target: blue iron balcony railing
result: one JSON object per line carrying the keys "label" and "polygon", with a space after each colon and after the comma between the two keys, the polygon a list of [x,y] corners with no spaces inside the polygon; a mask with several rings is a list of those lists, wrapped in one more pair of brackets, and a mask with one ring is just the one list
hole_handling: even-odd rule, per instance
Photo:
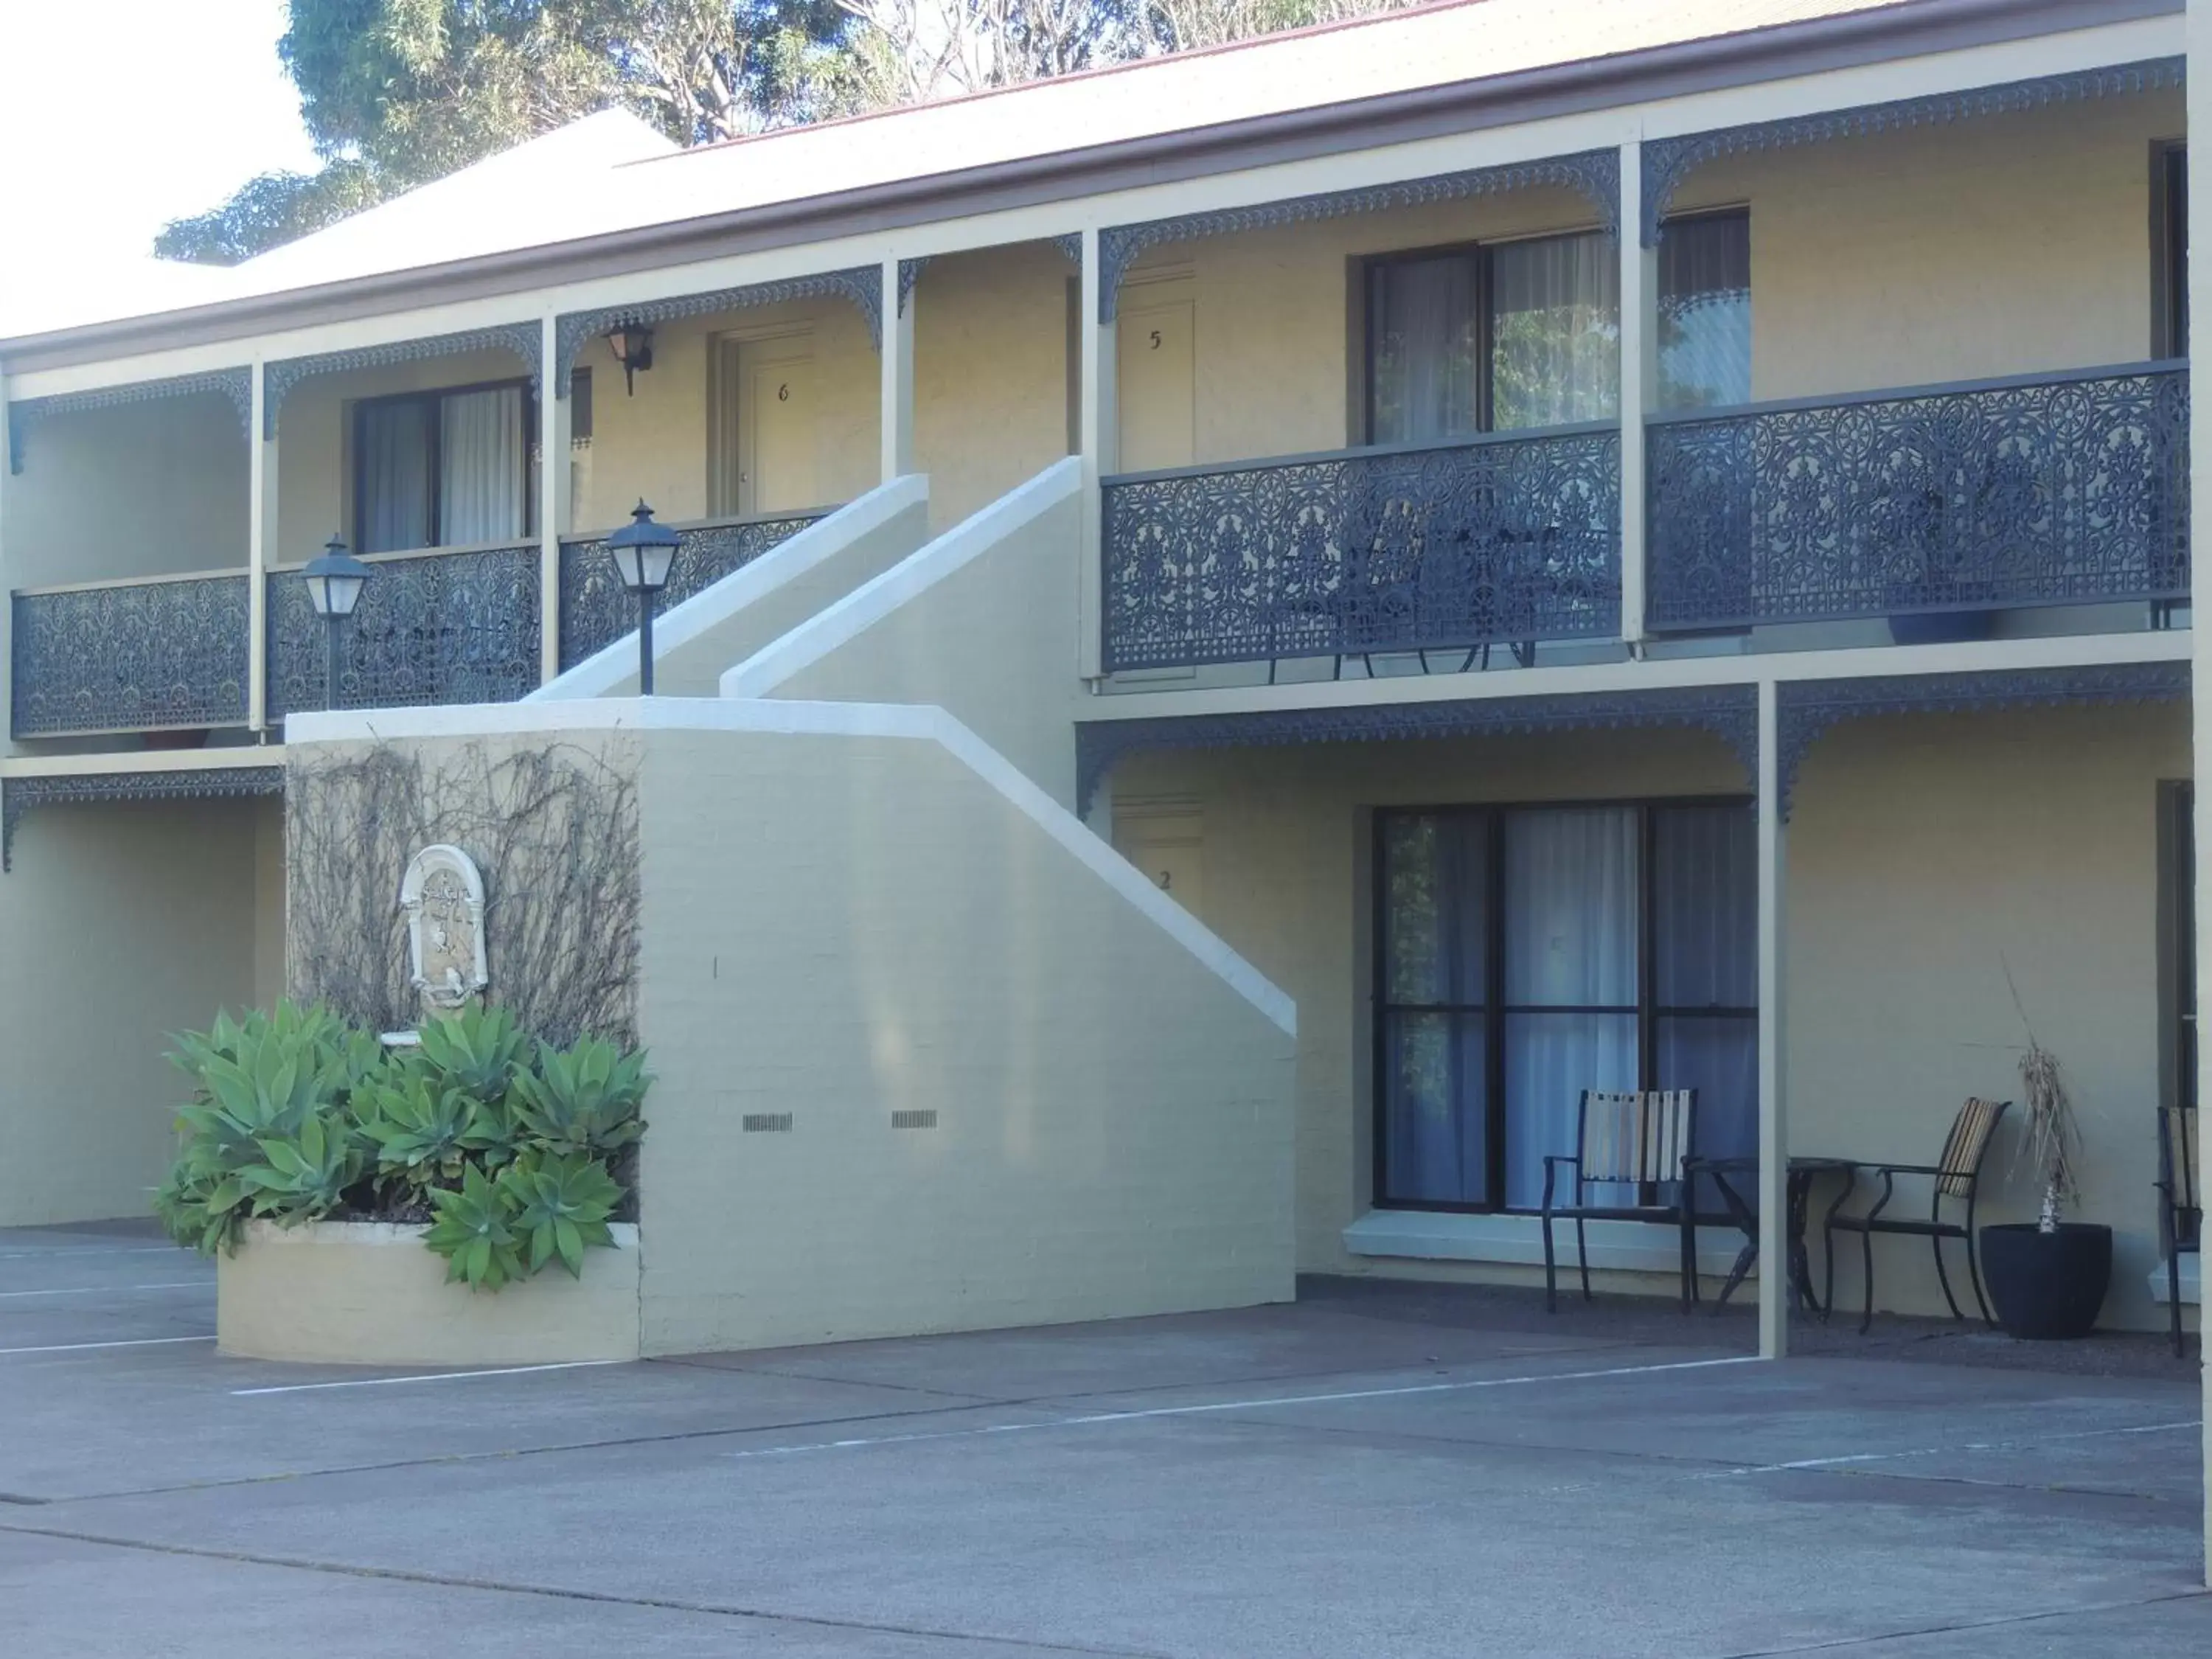
{"label": "blue iron balcony railing", "polygon": [[[631,631],[636,625],[636,601],[617,581],[602,536],[564,540],[561,549],[559,664],[564,672]],[[742,520],[720,520],[677,526],[682,547],[659,605],[664,608],[680,603],[767,553],[831,511],[828,508]]]}
{"label": "blue iron balcony railing", "polygon": [[16,592],[12,600],[12,726],[19,738],[241,726],[248,720],[249,639],[247,578],[242,572],[119,582]]}
{"label": "blue iron balcony railing", "polygon": [[1734,629],[1764,623],[2187,599],[2190,581],[2187,363],[2168,362],[1656,416],[1648,428],[1648,623],[1655,631]]}
{"label": "blue iron balcony railing", "polygon": [[1617,426],[1607,423],[1486,436],[1445,445],[1380,447],[1122,476],[1103,480],[1103,665],[1107,672],[1397,652],[1475,650],[1494,644],[1617,636],[1620,624],[1620,443]]}
{"label": "blue iron balcony railing", "polygon": [[[532,544],[374,556],[375,574],[365,584],[356,611],[340,632],[341,663],[336,706],[348,708],[505,702],[518,699],[541,683],[540,553]],[[313,710],[327,707],[325,623],[316,613],[295,568],[267,574],[268,706],[272,720],[292,709]]]}

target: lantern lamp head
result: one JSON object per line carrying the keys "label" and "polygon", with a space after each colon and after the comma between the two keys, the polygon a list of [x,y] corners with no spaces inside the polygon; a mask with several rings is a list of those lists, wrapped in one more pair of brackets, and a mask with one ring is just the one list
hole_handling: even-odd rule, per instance
{"label": "lantern lamp head", "polygon": [[657,592],[666,586],[680,543],[678,532],[654,521],[652,510],[641,499],[632,514],[632,522],[610,535],[605,544],[624,587],[634,593]]}
{"label": "lantern lamp head", "polygon": [[653,336],[651,329],[642,323],[625,322],[609,331],[605,337],[617,362],[624,369],[627,394],[634,395],[635,374],[653,368]]}
{"label": "lantern lamp head", "polygon": [[321,554],[305,567],[301,573],[315,611],[325,617],[343,618],[352,614],[374,568],[351,555],[341,538],[332,535]]}

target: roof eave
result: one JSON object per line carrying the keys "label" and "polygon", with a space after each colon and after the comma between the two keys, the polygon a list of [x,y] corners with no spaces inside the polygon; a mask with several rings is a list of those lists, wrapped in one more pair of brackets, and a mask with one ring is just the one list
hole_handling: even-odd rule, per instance
{"label": "roof eave", "polygon": [[1,339],[0,359],[15,374],[339,320],[431,301],[445,303],[665,265],[678,254],[697,259],[928,222],[959,212],[994,211],[1336,151],[1509,125],[1881,61],[2181,13],[2186,0],[1901,0],[1891,6],[1124,141],[387,273]]}

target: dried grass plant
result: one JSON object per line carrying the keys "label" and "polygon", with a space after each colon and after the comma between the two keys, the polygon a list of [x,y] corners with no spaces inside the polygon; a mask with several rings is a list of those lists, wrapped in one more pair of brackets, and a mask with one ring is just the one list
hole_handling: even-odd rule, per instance
{"label": "dried grass plant", "polygon": [[2018,1066],[2023,1093],[2022,1133],[2014,1155],[2014,1170],[2027,1169],[2044,1187],[2038,1227],[2044,1233],[2056,1232],[2066,1206],[2078,1198],[2077,1167],[2082,1148],[2078,1116],[2058,1060],[2038,1041],[2008,966],[2005,975],[2027,1041]]}

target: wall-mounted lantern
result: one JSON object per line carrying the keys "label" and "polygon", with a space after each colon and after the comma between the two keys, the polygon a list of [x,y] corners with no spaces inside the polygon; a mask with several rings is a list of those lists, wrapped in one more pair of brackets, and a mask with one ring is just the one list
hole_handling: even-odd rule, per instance
{"label": "wall-mounted lantern", "polygon": [[636,372],[649,370],[653,364],[652,330],[644,324],[625,322],[609,331],[605,337],[617,361],[624,369],[627,394],[634,395],[634,378]]}

